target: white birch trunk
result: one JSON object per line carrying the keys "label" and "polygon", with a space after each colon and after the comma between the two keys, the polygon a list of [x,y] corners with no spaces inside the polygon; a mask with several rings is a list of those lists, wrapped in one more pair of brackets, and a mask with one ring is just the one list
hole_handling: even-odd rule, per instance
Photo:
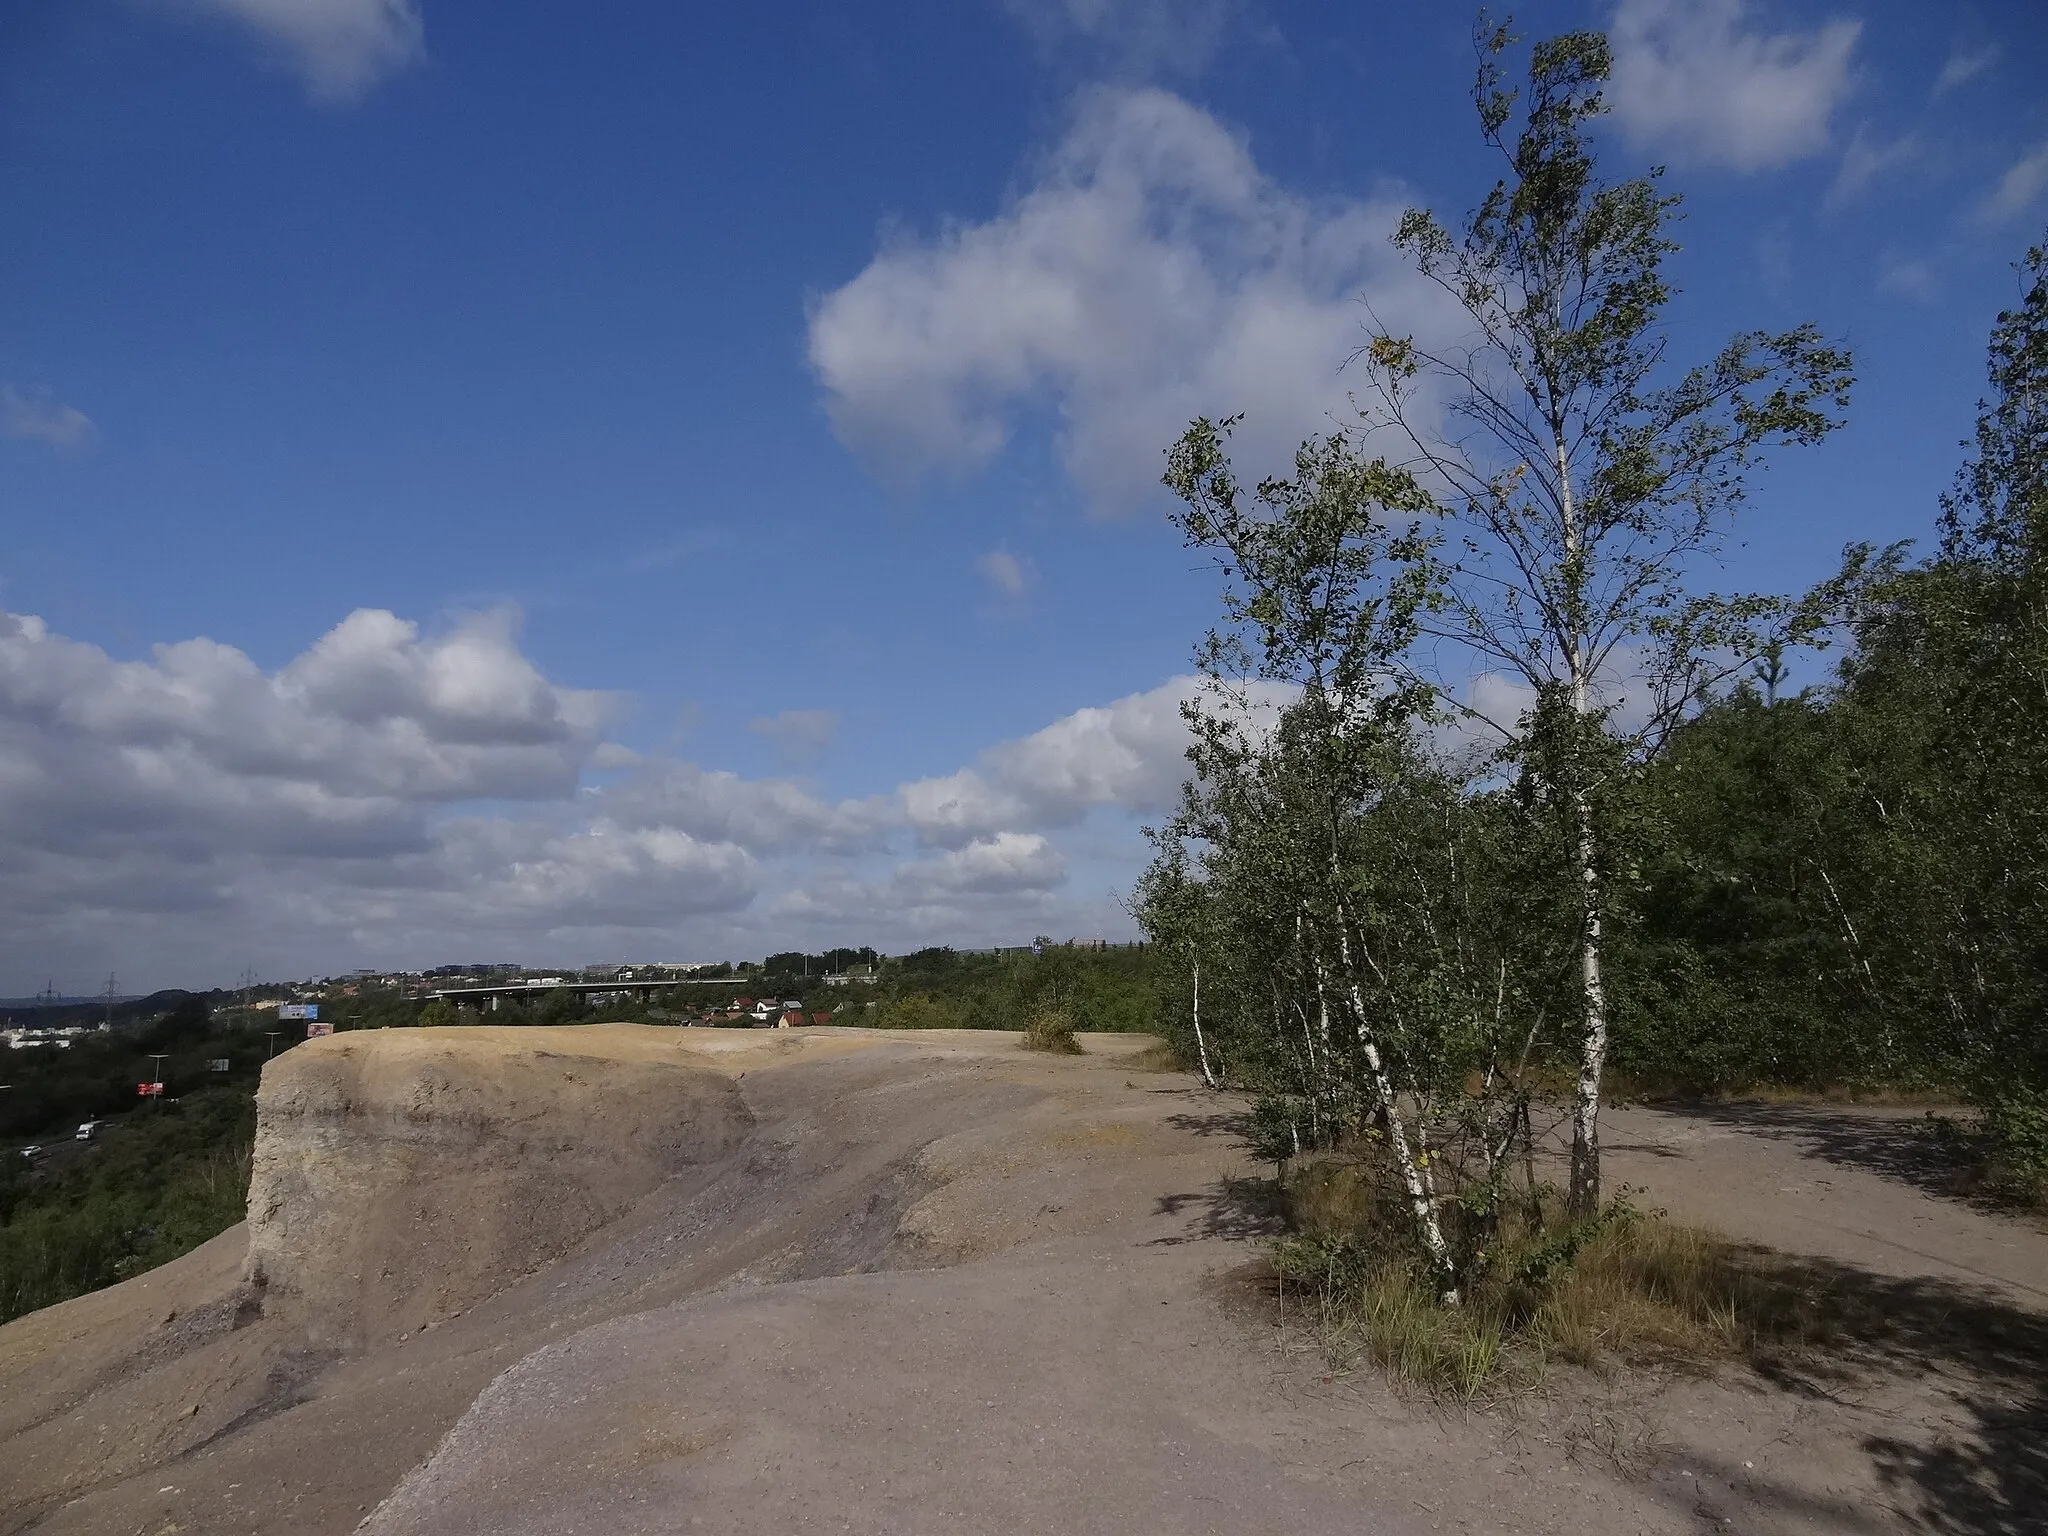
{"label": "white birch trunk", "polygon": [[[1597,1214],[1601,1187],[1599,1130],[1604,1062],[1608,1044],[1608,1012],[1603,969],[1603,908],[1599,877],[1597,834],[1592,802],[1582,781],[1572,785],[1571,807],[1574,818],[1574,866],[1581,899],[1580,972],[1582,1015],[1580,1062],[1576,1088],[1568,1207],[1574,1218],[1585,1219]],[[1566,613],[1565,647],[1569,670],[1571,707],[1580,722],[1593,714],[1585,638],[1575,606]],[[1566,445],[1560,435],[1554,439],[1567,568],[1576,570],[1583,547],[1573,494]]]}
{"label": "white birch trunk", "polygon": [[[1398,1164],[1419,1235],[1438,1280],[1440,1297],[1447,1307],[1460,1303],[1448,1245],[1443,1235],[1439,1215],[1424,1178],[1425,1167],[1417,1163],[1395,1093],[1370,1027],[1361,990],[1352,971],[1348,936],[1339,924],[1340,955],[1348,994],[1354,1013],[1358,1040],[1367,1063],[1383,1125]],[[1320,990],[1322,966],[1318,959],[1317,966]]]}
{"label": "white birch trunk", "polygon": [[1574,797],[1579,823],[1576,856],[1583,903],[1580,960],[1583,1019],[1579,1073],[1576,1087],[1569,1206],[1574,1218],[1589,1218],[1597,1213],[1601,1196],[1599,1121],[1605,1055],[1608,1047],[1608,1014],[1603,972],[1603,925],[1592,809],[1583,791]]}
{"label": "white birch trunk", "polygon": [[1200,968],[1199,957],[1193,961],[1193,1026],[1197,1044],[1201,1071],[1206,1084],[1213,1090],[1218,1086],[1217,1080],[1211,1069],[1200,1019]]}

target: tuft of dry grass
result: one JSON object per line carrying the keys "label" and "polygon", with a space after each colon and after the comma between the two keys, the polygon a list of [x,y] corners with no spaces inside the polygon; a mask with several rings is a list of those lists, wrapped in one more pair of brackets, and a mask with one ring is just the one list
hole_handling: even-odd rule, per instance
{"label": "tuft of dry grass", "polygon": [[1402,1380],[1460,1402],[1536,1384],[1557,1364],[1607,1370],[1618,1364],[1662,1363],[1697,1369],[1744,1359],[1756,1363],[1823,1341],[1830,1331],[1830,1301],[1807,1270],[1617,1201],[1595,1223],[1563,1224],[1551,1200],[1538,1210],[1506,1214],[1472,1253],[1458,1305],[1446,1305],[1414,1258],[1399,1200],[1370,1166],[1327,1162],[1299,1169],[1286,1181],[1286,1205],[1294,1233],[1276,1246],[1281,1281],[1304,1292],[1326,1345],[1339,1363],[1365,1358]]}
{"label": "tuft of dry grass", "polygon": [[1058,1054],[1076,1055],[1084,1052],[1076,1036],[1076,1029],[1071,1017],[1064,1009],[1048,1008],[1034,1012],[1026,1022],[1021,1043],[1025,1049]]}
{"label": "tuft of dry grass", "polygon": [[1151,1072],[1175,1072],[1188,1070],[1188,1064],[1183,1061],[1172,1045],[1164,1041],[1159,1041],[1140,1052],[1125,1059],[1124,1064],[1129,1070]]}

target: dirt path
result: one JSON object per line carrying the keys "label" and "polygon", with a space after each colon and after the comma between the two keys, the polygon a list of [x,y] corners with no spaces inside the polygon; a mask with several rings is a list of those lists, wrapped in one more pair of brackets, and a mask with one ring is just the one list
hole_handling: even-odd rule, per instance
{"label": "dirt path", "polygon": [[[254,1316],[232,1288],[248,1238],[237,1232],[153,1275],[0,1328],[0,1531],[404,1533],[638,1531],[1092,1532],[1549,1531],[2017,1532],[2044,1529],[2048,1236],[1931,1193],[1898,1168],[1865,1167],[1794,1117],[1749,1124],[1647,1111],[1617,1114],[1612,1174],[1678,1215],[1833,1264],[1894,1322],[1842,1377],[1562,1383],[1554,1396],[1479,1415],[1443,1414],[1393,1395],[1372,1372],[1332,1373],[1243,1279],[1264,1224],[1238,1190],[1237,1106],[1128,1059],[1138,1041],[1096,1038],[1082,1059],[1036,1058],[1001,1035],[675,1032],[466,1031],[462,1050],[557,1051],[577,1074],[576,1053],[688,1063],[738,1091],[736,1110],[706,1084],[690,1102],[746,1122],[738,1142],[698,1135],[663,1183],[498,1293],[432,1316],[421,1274],[383,1277],[427,1325],[322,1348],[287,1305]],[[436,1238],[467,1245],[460,1209],[437,1201],[371,1200],[432,1259]],[[537,1156],[566,1155],[579,1198],[604,1199],[587,1145],[531,1116],[505,1120]],[[427,1178],[435,1164],[381,1156],[382,1177]],[[456,1254],[427,1267],[460,1278],[474,1270]]]}
{"label": "dirt path", "polygon": [[1642,1187],[1684,1219],[1782,1251],[1841,1261],[1887,1277],[1929,1277],[1993,1290],[2019,1305],[2048,1308],[2048,1233],[2037,1223],[1987,1212],[1954,1195],[1957,1172],[1925,1131],[1925,1112],[1792,1104],[1707,1103],[1676,1108],[1611,1110],[1607,1120],[1608,1180]]}

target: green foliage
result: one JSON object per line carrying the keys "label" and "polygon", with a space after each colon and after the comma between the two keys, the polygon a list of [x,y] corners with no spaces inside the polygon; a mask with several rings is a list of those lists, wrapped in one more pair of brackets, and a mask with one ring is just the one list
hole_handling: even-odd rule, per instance
{"label": "green foliage", "polygon": [[1723,1089],[1755,1082],[1920,1084],[1964,1093],[1982,1106],[2003,1167],[2036,1167],[2036,1109],[2048,1087],[2048,699],[2048,357],[2048,259],[2038,247],[2022,262],[2023,303],[1999,318],[1990,347],[1991,398],[1980,407],[1975,450],[1942,507],[1938,553],[1910,566],[1901,551],[1853,550],[1829,597],[1842,600],[1848,650],[1827,685],[1781,698],[1775,657],[1760,681],[1714,701],[1678,732],[1648,777],[1666,835],[1649,853],[1647,927],[1633,955],[1641,1003],[1622,1043],[1634,1070],[1681,1085]]}
{"label": "green foliage", "polygon": [[158,1020],[140,1033],[139,1043],[144,1053],[175,1051],[206,1035],[211,1017],[211,1007],[207,997],[200,995],[186,995]]}
{"label": "green foliage", "polygon": [[1316,1146],[1316,1122],[1312,1119],[1306,1102],[1290,1095],[1269,1091],[1258,1094],[1252,1105],[1249,1125],[1245,1138],[1247,1150],[1258,1160],[1281,1165]]}
{"label": "green foliage", "polygon": [[1993,1093],[1984,1107],[1984,1122],[1993,1146],[1991,1174],[2001,1192],[2020,1202],[2048,1206],[2048,1091],[2029,1085],[2015,1085]]}
{"label": "green foliage", "polygon": [[[1587,1215],[1599,1200],[1598,1110],[1613,1018],[1613,948],[1634,923],[1633,848],[1648,810],[1633,781],[1663,735],[1729,665],[1812,630],[1814,605],[1695,592],[1692,575],[1720,546],[1754,464],[1767,449],[1817,442],[1840,425],[1851,385],[1850,358],[1808,326],[1737,334],[1706,362],[1674,368],[1664,312],[1672,293],[1663,271],[1678,200],[1660,191],[1660,171],[1611,183],[1600,176],[1591,135],[1612,61],[1605,37],[1580,31],[1535,44],[1523,92],[1506,84],[1512,32],[1481,19],[1475,99],[1483,135],[1505,172],[1455,235],[1429,211],[1409,210],[1394,240],[1470,321],[1467,336],[1443,348],[1376,330],[1363,349],[1362,436],[1377,443],[1390,431],[1429,472],[1447,527],[1418,630],[1472,670],[1491,669],[1527,688],[1535,704],[1518,722],[1467,715],[1501,736],[1501,764],[1521,776],[1560,834],[1548,838],[1578,900],[1578,1056],[1571,1199]],[[1624,670],[1649,705],[1625,722],[1605,696]],[[1402,676],[1440,663],[1434,652],[1396,657]]]}
{"label": "green foliage", "polygon": [[964,954],[948,949],[931,949],[883,962],[880,982],[832,989],[825,1005],[874,1003],[856,1019],[837,1020],[887,1028],[968,1028],[1024,1030],[1033,1015],[1046,1009],[1063,1012],[1079,1032],[1144,1033],[1157,1027],[1156,956],[1144,946],[1091,947],[1045,942],[1037,954],[1022,951]]}
{"label": "green foliage", "polygon": [[455,1007],[446,1000],[436,998],[424,1005],[418,1015],[417,1024],[423,1027],[451,1027],[460,1023],[460,1017]]}
{"label": "green foliage", "polygon": [[581,996],[564,987],[555,987],[547,990],[541,999],[538,1009],[538,1021],[543,1024],[556,1025],[585,1021],[591,1010]]}
{"label": "green foliage", "polygon": [[0,1230],[0,1321],[125,1278],[185,1253],[244,1217],[255,1118],[253,1099],[246,1090],[230,1087],[187,1092],[176,1104],[144,1107],[105,1124],[91,1144],[56,1144],[45,1156],[51,1166],[0,1187],[6,1206]]}

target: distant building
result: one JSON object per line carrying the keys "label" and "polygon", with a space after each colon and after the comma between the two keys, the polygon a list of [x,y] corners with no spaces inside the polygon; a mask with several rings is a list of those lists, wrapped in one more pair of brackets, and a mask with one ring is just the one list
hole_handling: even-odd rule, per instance
{"label": "distant building", "polygon": [[74,1038],[88,1032],[82,1025],[42,1027],[16,1027],[0,1031],[0,1036],[5,1038],[10,1049],[18,1050],[46,1047],[69,1049]]}

